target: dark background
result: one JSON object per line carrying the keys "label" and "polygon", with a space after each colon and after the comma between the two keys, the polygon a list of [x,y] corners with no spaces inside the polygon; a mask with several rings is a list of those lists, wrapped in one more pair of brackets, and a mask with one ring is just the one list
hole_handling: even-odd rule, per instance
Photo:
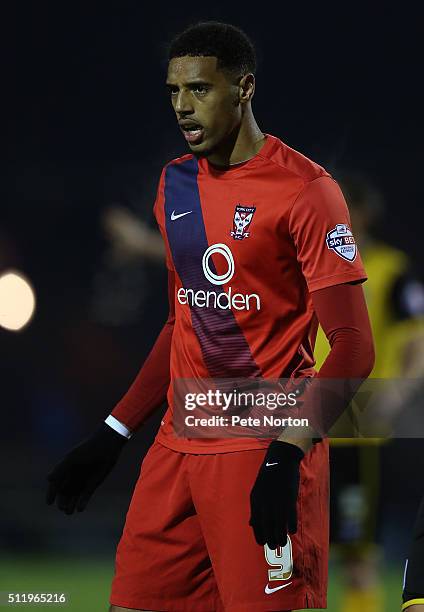
{"label": "dark background", "polygon": [[[170,159],[187,151],[165,90],[166,44],[177,31],[202,18],[226,21],[244,28],[256,44],[259,61],[254,111],[260,127],[336,173],[349,168],[365,172],[383,192],[387,210],[377,230],[382,238],[408,252],[421,273],[422,194],[419,83],[423,70],[417,42],[423,17],[406,6],[348,3],[281,4],[216,2],[207,4],[123,2],[119,3],[31,3],[4,4],[1,9],[3,131],[0,236],[0,272],[12,266],[23,271],[34,285],[38,302],[34,320],[20,334],[0,329],[1,379],[1,415],[0,442],[2,455],[0,545],[6,553],[107,552],[111,558],[143,453],[152,440],[159,416],[130,444],[120,465],[82,516],[66,517],[43,505],[45,473],[60,457],[107,415],[129,386],[166,317],[164,266],[143,261],[123,272],[108,271],[104,258],[108,245],[99,220],[106,205],[119,201],[154,227],[151,211],[160,169]],[[421,454],[421,441],[394,443],[388,457],[390,487],[383,477],[383,511],[380,517],[381,536],[388,558],[402,556],[424,478],[408,478]],[[123,287],[134,294],[137,308],[112,324],[100,318],[94,304]]]}

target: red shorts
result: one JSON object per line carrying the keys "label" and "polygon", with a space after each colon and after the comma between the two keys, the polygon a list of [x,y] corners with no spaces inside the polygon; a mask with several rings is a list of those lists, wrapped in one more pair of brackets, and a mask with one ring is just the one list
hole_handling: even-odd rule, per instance
{"label": "red shorts", "polygon": [[315,445],[302,462],[300,491],[298,503],[298,530],[285,547],[273,551],[256,543],[249,521],[250,512],[249,495],[265,453],[264,449],[200,455],[175,452],[154,441],[142,464],[141,474],[134,491],[116,557],[116,570],[112,585],[111,604],[124,607],[165,612],[262,612],[326,607],[328,560],[328,447],[326,442]]}

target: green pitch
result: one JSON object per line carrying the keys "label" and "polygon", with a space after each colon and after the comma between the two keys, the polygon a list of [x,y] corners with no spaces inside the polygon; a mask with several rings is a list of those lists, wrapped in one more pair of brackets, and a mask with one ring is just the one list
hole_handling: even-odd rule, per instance
{"label": "green pitch", "polygon": [[[107,561],[102,559],[64,558],[7,558],[1,557],[0,562],[0,592],[23,592],[42,593],[55,592],[66,593],[70,602],[66,605],[25,605],[7,606],[3,609],[34,609],[44,610],[53,609],[68,612],[107,612],[110,581],[113,574],[113,560]],[[383,576],[386,599],[385,612],[400,612],[400,591],[403,571],[400,567],[387,569]],[[340,582],[338,572],[334,569],[330,574],[329,603],[328,612],[341,612],[338,604],[340,592]]]}

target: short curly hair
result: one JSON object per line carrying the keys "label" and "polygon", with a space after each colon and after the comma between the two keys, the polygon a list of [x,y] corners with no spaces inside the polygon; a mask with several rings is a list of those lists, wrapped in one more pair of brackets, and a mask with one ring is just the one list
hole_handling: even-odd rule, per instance
{"label": "short curly hair", "polygon": [[178,57],[187,56],[212,56],[217,58],[217,69],[221,70],[236,76],[243,76],[248,73],[256,73],[256,55],[254,45],[247,35],[239,28],[230,24],[213,21],[206,21],[191,25],[175,37],[169,45],[168,60]]}

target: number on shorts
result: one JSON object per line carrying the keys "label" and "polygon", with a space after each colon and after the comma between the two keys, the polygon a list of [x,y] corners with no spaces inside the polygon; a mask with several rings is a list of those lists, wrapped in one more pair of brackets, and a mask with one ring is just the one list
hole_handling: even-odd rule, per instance
{"label": "number on shorts", "polygon": [[276,569],[268,570],[269,581],[278,580],[288,580],[292,575],[293,568],[292,549],[291,538],[288,535],[287,540],[287,544],[283,547],[279,546],[274,550],[270,549],[267,545],[264,546],[265,558],[268,564]]}

